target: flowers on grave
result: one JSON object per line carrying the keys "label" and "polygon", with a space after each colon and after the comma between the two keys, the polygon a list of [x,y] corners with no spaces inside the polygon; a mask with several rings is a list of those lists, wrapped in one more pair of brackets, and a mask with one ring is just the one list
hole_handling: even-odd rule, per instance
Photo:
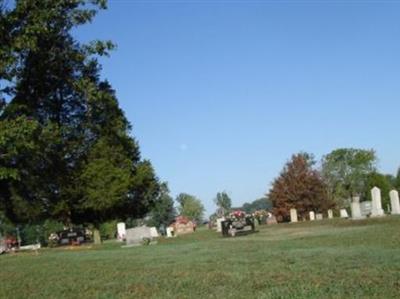
{"label": "flowers on grave", "polygon": [[245,218],[246,214],[245,212],[238,210],[230,214],[230,218],[233,220],[241,220]]}

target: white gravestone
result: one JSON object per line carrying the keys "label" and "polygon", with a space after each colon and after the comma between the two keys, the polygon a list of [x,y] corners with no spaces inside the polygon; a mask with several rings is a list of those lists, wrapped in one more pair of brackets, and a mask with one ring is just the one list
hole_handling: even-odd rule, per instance
{"label": "white gravestone", "polygon": [[140,226],[142,227],[137,227],[129,229],[126,230],[126,245],[141,245],[144,240],[147,239],[153,240],[152,239],[151,231],[150,227],[144,226]]}
{"label": "white gravestone", "polygon": [[333,217],[333,212],[330,208],[328,211],[328,219],[332,219]]}
{"label": "white gravestone", "polygon": [[218,218],[217,221],[217,232],[222,232],[222,222],[225,221],[225,218]]}
{"label": "white gravestone", "polygon": [[394,215],[399,215],[400,213],[400,208],[399,195],[398,191],[394,190],[393,190],[391,191],[390,192],[391,211],[391,214]]}
{"label": "white gravestone", "polygon": [[117,224],[117,238],[120,242],[121,241],[125,240],[126,234],[126,224],[122,222]]}
{"label": "white gravestone", "polygon": [[371,189],[372,203],[371,217],[375,217],[384,216],[384,212],[382,208],[381,197],[381,190],[377,187],[375,187]]}
{"label": "white gravestone", "polygon": [[316,220],[323,220],[323,214],[321,213],[317,213],[316,216]]}
{"label": "white gravestone", "polygon": [[297,214],[297,210],[295,209],[290,209],[290,219],[292,223],[297,222],[298,220]]}
{"label": "white gravestone", "polygon": [[169,238],[173,237],[173,228],[169,227],[168,226],[166,230],[167,238]]}
{"label": "white gravestone", "polygon": [[343,218],[348,218],[349,217],[346,209],[341,209],[340,212],[340,217]]}
{"label": "white gravestone", "polygon": [[315,215],[314,211],[310,211],[309,213],[309,217],[310,221],[314,221],[315,219]]}
{"label": "white gravestone", "polygon": [[360,198],[358,196],[354,196],[356,197],[353,197],[353,200],[351,204],[351,209],[352,219],[360,219],[364,218],[361,213],[360,204]]}

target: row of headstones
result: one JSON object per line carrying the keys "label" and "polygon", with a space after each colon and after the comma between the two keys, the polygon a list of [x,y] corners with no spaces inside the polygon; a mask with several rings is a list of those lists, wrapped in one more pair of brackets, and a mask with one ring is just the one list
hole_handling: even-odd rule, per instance
{"label": "row of headstones", "polygon": [[[381,191],[378,187],[374,187],[371,191],[372,202],[368,202],[370,201],[360,203],[360,197],[353,197],[353,200],[351,204],[351,209],[352,219],[362,219],[369,215],[372,217],[377,217],[384,216],[385,214],[382,208],[381,197]],[[393,190],[389,192],[390,197],[391,215],[400,215],[400,207],[399,194],[397,190]],[[316,215],[314,211],[309,211],[309,218],[311,221],[316,220],[323,220],[323,213],[317,213]],[[292,208],[290,211],[290,216],[291,222],[298,222],[297,210]],[[348,218],[348,214],[346,209],[340,209],[340,218]],[[328,219],[333,219],[333,211],[328,209]]]}

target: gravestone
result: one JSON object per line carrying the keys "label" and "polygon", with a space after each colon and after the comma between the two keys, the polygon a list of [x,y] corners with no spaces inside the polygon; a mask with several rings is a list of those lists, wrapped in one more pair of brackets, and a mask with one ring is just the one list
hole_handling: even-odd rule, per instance
{"label": "gravestone", "polygon": [[377,187],[375,187],[371,189],[372,203],[371,217],[375,217],[384,216],[384,212],[382,208],[381,197],[381,190]]}
{"label": "gravestone", "polygon": [[268,212],[266,223],[268,225],[276,224],[278,223],[276,218],[272,213]]}
{"label": "gravestone", "polygon": [[290,208],[290,219],[292,223],[298,222],[297,211],[297,210],[292,208],[291,210]]}
{"label": "gravestone", "polygon": [[117,238],[120,242],[121,241],[125,240],[126,234],[126,224],[122,222],[117,224]]}
{"label": "gravestone", "polygon": [[222,232],[222,222],[225,221],[225,218],[221,217],[222,218],[217,218],[217,232]]}
{"label": "gravestone", "polygon": [[328,219],[332,219],[333,217],[333,212],[330,208],[328,211]]}
{"label": "gravestone", "polygon": [[351,209],[352,219],[362,219],[364,218],[361,213],[360,204],[360,197],[356,196],[352,198],[354,199],[353,200],[351,204]]}
{"label": "gravestone", "polygon": [[157,227],[150,227],[150,231],[152,238],[158,238],[159,236],[158,232],[156,228]]}
{"label": "gravestone", "polygon": [[152,239],[151,231],[150,227],[144,226],[140,226],[142,227],[137,227],[129,229],[126,230],[126,245],[141,245],[142,243],[145,239]]}
{"label": "gravestone", "polygon": [[310,221],[314,221],[315,219],[315,215],[314,211],[310,211],[309,213],[309,217]]}
{"label": "gravestone", "polygon": [[323,214],[321,213],[317,213],[316,216],[316,220],[323,220]]}
{"label": "gravestone", "polygon": [[361,215],[364,217],[366,217],[370,215],[371,214],[372,206],[372,202],[370,201],[364,201],[360,203],[360,207]]}
{"label": "gravestone", "polygon": [[0,254],[4,253],[4,251],[5,253],[7,248],[6,246],[6,242],[4,238],[0,236]]}
{"label": "gravestone", "polygon": [[167,238],[170,238],[174,236],[173,232],[173,228],[169,227],[168,226],[166,230]]}
{"label": "gravestone", "polygon": [[393,190],[391,191],[390,192],[391,211],[391,214],[394,215],[399,215],[400,213],[400,208],[399,195],[398,191],[394,190]]}
{"label": "gravestone", "polygon": [[346,209],[340,209],[340,217],[343,218],[348,218],[349,217]]}

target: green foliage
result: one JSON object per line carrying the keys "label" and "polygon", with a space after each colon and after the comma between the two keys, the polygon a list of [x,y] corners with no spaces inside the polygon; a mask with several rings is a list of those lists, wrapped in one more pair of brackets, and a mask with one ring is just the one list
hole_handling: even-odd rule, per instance
{"label": "green foliage", "polygon": [[117,225],[118,221],[117,220],[113,220],[111,221],[110,221],[100,224],[99,229],[101,237],[103,240],[114,239],[116,239],[115,238],[117,231]]}
{"label": "green foliage", "polygon": [[250,203],[244,203],[242,207],[238,209],[240,209],[250,214],[256,211],[261,210],[268,210],[272,209],[272,203],[267,197],[263,197],[261,198],[256,200]]}
{"label": "green foliage", "polygon": [[333,150],[331,153],[322,158],[322,173],[324,180],[328,187],[328,191],[331,198],[340,206],[345,205],[345,200],[357,195],[362,195],[367,187],[368,176],[376,170],[376,156],[374,150],[369,150],[346,148]]}
{"label": "green foliage", "polygon": [[286,164],[279,177],[275,179],[268,196],[273,205],[273,212],[277,217],[279,221],[289,221],[290,209],[295,208],[300,218],[307,219],[309,211],[324,212],[335,205],[328,197],[326,187],[318,171],[312,167],[314,163],[311,155],[303,153],[296,154],[298,155],[293,155],[291,160]]}
{"label": "green foliage", "polygon": [[167,183],[163,182],[160,187],[160,192],[156,200],[154,205],[149,214],[150,218],[147,223],[148,226],[154,226],[158,228],[162,225],[167,226],[172,223],[176,215],[176,211],[174,207],[174,203],[173,199],[170,195]]}
{"label": "green foliage", "polygon": [[182,193],[177,196],[176,201],[177,201],[179,205],[178,210],[180,214],[180,215],[185,216],[191,219],[193,219],[199,222],[201,222],[203,218],[204,210],[205,210],[203,205],[200,200],[195,197],[195,196],[184,193]]}
{"label": "green foliage", "polygon": [[223,192],[218,192],[215,199],[214,200],[215,203],[219,209],[224,215],[229,213],[231,209],[232,202],[231,199],[225,191]]}
{"label": "green foliage", "polygon": [[89,1],[81,0],[18,0],[7,10],[0,4],[0,85],[0,173],[0,208],[11,221],[21,223],[37,223],[50,218],[58,220],[68,225],[72,223],[79,224],[91,223],[97,225],[111,219],[144,216],[153,205],[158,195],[159,187],[158,180],[149,161],[141,160],[138,143],[130,136],[131,126],[120,108],[114,91],[107,81],[100,80],[100,66],[97,60],[99,56],[108,54],[115,46],[110,42],[94,41],[84,45],[75,40],[71,32],[74,28],[92,21],[98,10],[106,8],[106,1],[100,0]]}

